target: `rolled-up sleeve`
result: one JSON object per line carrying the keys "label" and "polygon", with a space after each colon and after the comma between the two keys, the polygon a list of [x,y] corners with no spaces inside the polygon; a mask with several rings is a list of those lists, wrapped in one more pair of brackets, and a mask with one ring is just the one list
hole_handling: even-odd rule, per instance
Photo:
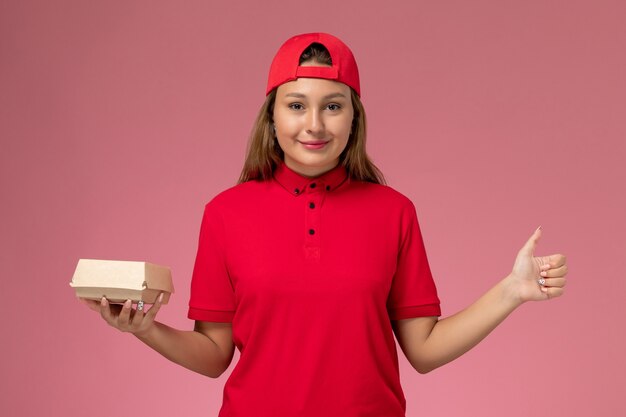
{"label": "rolled-up sleeve", "polygon": [[440,302],[428,262],[415,208],[411,201],[407,199],[408,203],[402,212],[402,229],[403,235],[398,254],[396,271],[393,280],[388,300],[387,307],[391,320],[398,320],[407,318],[429,316],[441,316]]}
{"label": "rolled-up sleeve", "polygon": [[232,322],[235,310],[235,299],[233,287],[229,275],[225,257],[224,236],[224,227],[222,217],[213,202],[209,202],[205,207],[200,230],[197,253],[195,261],[191,284],[188,318],[195,320],[218,322]]}

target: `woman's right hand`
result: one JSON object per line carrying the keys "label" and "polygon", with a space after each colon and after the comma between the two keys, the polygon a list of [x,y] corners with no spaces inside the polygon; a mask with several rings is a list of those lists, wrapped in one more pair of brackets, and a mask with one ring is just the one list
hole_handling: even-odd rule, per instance
{"label": "woman's right hand", "polygon": [[162,303],[163,293],[161,293],[155,302],[147,312],[132,308],[132,303],[129,299],[122,305],[113,304],[112,306],[104,296],[100,301],[79,298],[79,300],[85,304],[91,309],[99,313],[106,322],[113,327],[123,332],[129,332],[139,337],[145,336],[151,330],[154,325],[154,319],[160,308]]}

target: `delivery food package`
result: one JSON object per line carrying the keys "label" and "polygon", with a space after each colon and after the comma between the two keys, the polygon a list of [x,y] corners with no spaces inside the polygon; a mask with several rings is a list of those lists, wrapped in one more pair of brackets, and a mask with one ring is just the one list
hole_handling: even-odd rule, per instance
{"label": "delivery food package", "polygon": [[79,259],[78,263],[70,284],[75,289],[77,297],[99,300],[104,296],[112,303],[122,303],[129,299],[134,302],[155,303],[159,294],[164,293],[162,303],[166,304],[174,291],[170,268],[146,262],[134,261]]}

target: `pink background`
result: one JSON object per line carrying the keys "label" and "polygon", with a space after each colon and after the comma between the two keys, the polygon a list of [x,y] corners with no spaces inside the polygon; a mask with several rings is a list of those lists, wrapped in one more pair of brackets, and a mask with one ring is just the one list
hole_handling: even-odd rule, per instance
{"label": "pink background", "polygon": [[117,412],[162,416],[217,416],[224,384],[234,365],[218,380],[202,377],[165,360],[130,335],[117,332],[77,301],[68,285],[78,258],[146,260],[172,267],[177,292],[158,317],[174,327],[190,329],[193,323],[186,318],[188,291],[203,206],[216,193],[235,183],[242,165],[248,132],[264,96],[266,75],[273,53],[286,38],[299,32],[328,31],[350,44],[361,67],[363,98],[370,121],[369,152],[394,187],[415,201],[446,316],[462,309],[509,272],[517,250],[539,224],[545,228],[539,254],[564,252],[569,258],[570,280],[565,296],[552,302],[525,304],[477,348],[451,364],[424,376],[416,373],[401,355],[401,375],[407,399],[407,416],[623,416],[626,338],[624,330],[626,223],[625,173],[626,95],[626,8],[623,1],[406,1],[402,2],[318,1],[303,9],[303,3],[272,1],[101,2],[75,1],[4,1],[0,6],[1,247],[3,278],[0,416],[107,416]]}

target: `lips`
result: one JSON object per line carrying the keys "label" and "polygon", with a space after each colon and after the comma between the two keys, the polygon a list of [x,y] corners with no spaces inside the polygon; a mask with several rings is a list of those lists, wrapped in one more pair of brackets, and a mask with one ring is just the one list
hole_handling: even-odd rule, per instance
{"label": "lips", "polygon": [[301,142],[299,141],[303,146],[305,149],[312,150],[318,150],[323,149],[328,142],[329,141],[319,141]]}
{"label": "lips", "polygon": [[298,141],[304,145],[322,145],[328,143],[328,141],[314,141],[308,142]]}

